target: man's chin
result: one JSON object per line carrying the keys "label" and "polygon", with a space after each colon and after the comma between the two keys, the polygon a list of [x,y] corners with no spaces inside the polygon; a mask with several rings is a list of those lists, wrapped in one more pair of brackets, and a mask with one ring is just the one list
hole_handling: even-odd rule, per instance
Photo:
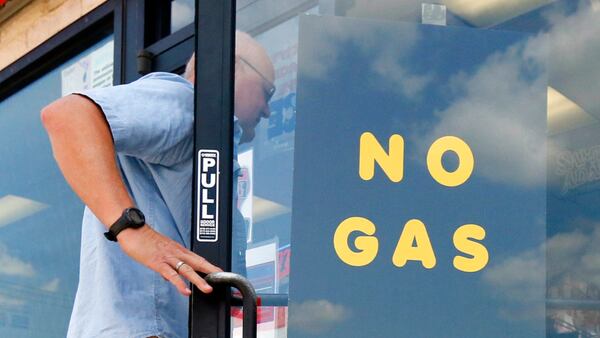
{"label": "man's chin", "polygon": [[240,140],[240,144],[251,142],[254,139],[255,135],[255,131],[253,130],[249,131],[245,130],[243,130]]}

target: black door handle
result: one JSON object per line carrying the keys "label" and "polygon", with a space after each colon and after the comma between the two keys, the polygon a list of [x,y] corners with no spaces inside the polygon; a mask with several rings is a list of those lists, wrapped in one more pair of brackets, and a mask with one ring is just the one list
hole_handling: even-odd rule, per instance
{"label": "black door handle", "polygon": [[216,273],[212,273],[206,276],[205,279],[210,285],[223,285],[232,286],[239,290],[242,296],[243,310],[243,338],[257,338],[257,298],[255,290],[249,281],[241,275],[229,272],[218,272]]}

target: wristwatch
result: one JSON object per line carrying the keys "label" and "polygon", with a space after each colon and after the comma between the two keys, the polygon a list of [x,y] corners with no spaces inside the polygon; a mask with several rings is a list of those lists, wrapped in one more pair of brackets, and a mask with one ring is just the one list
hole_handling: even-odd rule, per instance
{"label": "wristwatch", "polygon": [[139,228],[145,225],[145,216],[139,209],[135,208],[126,208],[123,212],[119,219],[114,223],[110,227],[108,231],[103,234],[108,240],[117,242],[117,235],[122,231],[128,228]]}

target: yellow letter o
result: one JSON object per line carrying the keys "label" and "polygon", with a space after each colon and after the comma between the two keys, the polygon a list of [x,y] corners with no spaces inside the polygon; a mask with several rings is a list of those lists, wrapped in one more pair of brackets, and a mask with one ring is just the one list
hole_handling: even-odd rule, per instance
{"label": "yellow letter o", "polygon": [[[460,138],[453,136],[445,136],[436,140],[429,149],[427,156],[427,166],[431,176],[439,183],[445,186],[454,187],[461,185],[468,180],[472,173],[474,168],[474,156],[469,146]],[[442,163],[442,155],[448,151],[452,151],[457,154],[459,162],[457,169],[453,172],[446,171]]]}
{"label": "yellow letter o", "polygon": [[[368,219],[361,217],[349,217],[340,223],[335,232],[334,237],[334,248],[339,258],[345,263],[352,266],[364,266],[370,264],[374,259],[378,252],[378,239],[373,236],[376,230],[375,225]],[[355,240],[355,246],[359,251],[352,251],[348,245],[348,238],[353,231],[359,231],[368,236],[358,236]]]}

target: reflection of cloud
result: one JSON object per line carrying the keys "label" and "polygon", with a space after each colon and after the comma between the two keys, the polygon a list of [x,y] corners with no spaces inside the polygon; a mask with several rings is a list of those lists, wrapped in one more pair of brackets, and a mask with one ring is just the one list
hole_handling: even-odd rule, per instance
{"label": "reflection of cloud", "polygon": [[[512,256],[489,268],[483,273],[483,281],[496,296],[503,301],[504,305],[500,309],[501,313],[512,319],[538,319],[543,315],[546,286],[547,282],[551,298],[563,297],[572,298],[574,293],[570,290],[563,294],[556,294],[553,289],[561,289],[569,282],[574,285],[578,283],[591,284],[600,287],[600,230],[600,224],[595,224],[590,234],[580,230],[555,235],[547,240],[546,244],[534,249]],[[577,222],[590,226],[586,220],[578,220]]]}
{"label": "reflection of cloud", "polygon": [[[395,91],[399,94],[411,98],[419,94],[432,79],[428,74],[417,74],[409,67],[404,66],[403,62],[419,37],[417,25],[410,24],[399,26],[401,24],[393,23],[399,29],[393,29],[380,23],[369,25],[369,21],[365,21],[360,25],[349,25],[347,21],[333,18],[327,22],[327,29],[319,34],[313,34],[310,39],[303,39],[303,50],[311,51],[300,62],[303,74],[311,78],[322,79],[329,77],[328,72],[335,69],[335,65],[339,63],[342,57],[358,50],[361,55],[354,55],[355,58],[361,57],[371,61],[370,68],[373,74],[365,74],[364,78],[370,78],[374,77],[379,80],[370,80],[371,82],[383,87],[382,89]],[[386,41],[383,50],[379,41]]]}
{"label": "reflection of cloud", "polygon": [[309,333],[323,333],[338,325],[343,321],[350,317],[350,311],[341,305],[334,304],[326,300],[322,299],[323,300],[310,300],[300,303],[292,303],[290,306],[292,315],[290,317],[290,326],[294,327],[295,329],[305,331]]}
{"label": "reflection of cloud", "polygon": [[483,275],[483,281],[489,288],[503,303],[499,310],[500,314],[505,318],[510,320],[538,322],[544,318],[545,314],[545,285],[546,281],[545,264],[545,248],[543,244],[539,248],[524,252],[505,259],[499,263],[486,269]]}
{"label": "reflection of cloud", "polygon": [[544,53],[539,49],[544,47],[538,39],[531,39],[526,45],[521,43],[512,46],[501,52],[493,53],[472,75],[458,74],[450,81],[455,93],[465,93],[454,101],[449,107],[438,113],[439,122],[431,128],[425,137],[425,141],[416,144],[429,145],[435,139],[445,135],[454,135],[464,139],[470,146],[476,155],[474,172],[496,182],[528,186],[545,185],[545,176],[546,78],[542,75],[539,55]]}
{"label": "reflection of cloud", "polygon": [[42,290],[50,292],[55,292],[58,290],[60,282],[60,279],[58,278],[54,278],[41,287]]}
{"label": "reflection of cloud", "polygon": [[574,276],[579,280],[583,282],[592,283],[600,287],[600,245],[600,226],[596,225],[591,234],[586,234],[578,230],[568,233],[557,234],[548,240],[548,278],[551,283],[558,282],[570,276]]}
{"label": "reflection of cloud", "polygon": [[472,75],[458,74],[450,81],[454,90],[466,94],[439,113],[440,122],[431,128],[426,138],[426,145],[435,138],[449,133],[466,138],[477,154],[475,173],[497,182],[525,186],[540,186],[545,184],[545,123],[540,120],[542,88],[546,88],[546,77],[531,72],[530,65],[539,65],[550,56],[552,85],[590,113],[600,115],[600,98],[598,94],[598,80],[600,76],[600,67],[596,67],[596,60],[600,59],[600,13],[592,11],[586,6],[580,4],[578,12],[570,15],[555,12],[548,17],[551,28],[527,40],[525,44],[518,44],[501,53],[494,54]]}
{"label": "reflection of cloud", "polygon": [[546,33],[551,45],[552,57],[551,80],[558,90],[577,103],[590,113],[600,116],[600,101],[598,81],[600,77],[600,67],[596,66],[600,56],[600,12],[591,10],[581,2],[578,11],[571,15],[566,15],[562,13],[554,13],[549,15],[549,21],[552,28]]}
{"label": "reflection of cloud", "polygon": [[0,306],[5,307],[19,307],[25,304],[25,300],[15,298],[1,294],[0,295]]}
{"label": "reflection of cloud", "polygon": [[47,208],[48,205],[29,199],[12,195],[6,195],[0,199],[0,227],[2,227],[20,220]]}
{"label": "reflection of cloud", "polygon": [[545,276],[545,250],[543,246],[511,257],[485,270],[483,277],[484,281],[498,290],[509,300],[514,301],[523,301],[540,300],[544,298]]}
{"label": "reflection of cloud", "polygon": [[19,258],[10,256],[7,249],[4,245],[0,243],[0,274],[12,276],[27,277],[31,277],[35,275],[34,269],[32,265],[21,260]]}
{"label": "reflection of cloud", "polygon": [[[399,94],[412,98],[419,94],[432,79],[431,76],[425,75],[412,74],[409,68],[404,67],[401,63],[401,59],[405,49],[408,50],[406,43],[396,42],[392,42],[384,45],[388,47],[379,53],[373,61],[372,65],[372,69],[381,79],[388,89],[395,89],[399,91]],[[410,27],[417,27],[415,26],[407,26]]]}

